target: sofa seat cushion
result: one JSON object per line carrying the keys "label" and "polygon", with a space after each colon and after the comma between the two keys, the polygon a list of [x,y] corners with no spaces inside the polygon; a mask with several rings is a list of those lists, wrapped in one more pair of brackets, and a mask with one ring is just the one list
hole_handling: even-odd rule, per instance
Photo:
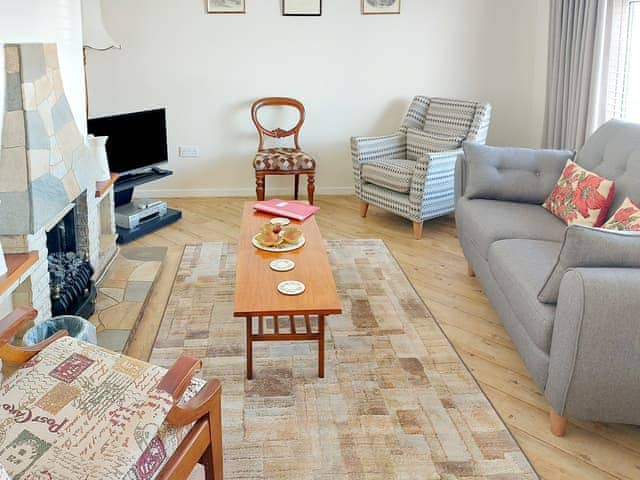
{"label": "sofa seat cushion", "polygon": [[415,161],[404,159],[392,159],[388,160],[374,161],[367,162],[362,165],[361,178],[366,182],[401,193],[408,193],[410,188],[415,166]]}
{"label": "sofa seat cushion", "polygon": [[456,219],[460,233],[473,242],[484,259],[488,259],[489,249],[494,242],[506,239],[521,239],[544,240],[558,242],[563,242],[566,226],[563,221],[553,215],[539,205],[480,199],[470,200],[463,198],[458,201],[456,208]]}
{"label": "sofa seat cushion", "polygon": [[498,241],[492,244],[489,251],[489,267],[497,283],[500,287],[522,325],[527,332],[534,344],[546,353],[550,352],[552,332],[556,309],[555,305],[544,304],[538,301],[538,293],[544,284],[549,273],[553,268],[561,246],[559,242],[522,239],[510,239]]}

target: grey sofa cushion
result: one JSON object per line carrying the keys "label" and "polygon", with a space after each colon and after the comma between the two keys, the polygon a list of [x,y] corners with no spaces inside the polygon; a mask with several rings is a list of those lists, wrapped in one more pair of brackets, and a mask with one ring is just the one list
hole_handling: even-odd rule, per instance
{"label": "grey sofa cushion", "polygon": [[465,156],[467,180],[465,196],[471,199],[479,198],[540,204],[544,202],[558,180],[567,160],[574,158],[575,152],[560,150],[537,150],[521,148],[495,147],[466,142],[463,145]]}
{"label": "grey sofa cushion", "polygon": [[572,225],[567,228],[562,248],[558,254],[556,261],[538,295],[538,299],[542,302],[552,304],[557,304],[561,281],[567,271],[573,268],[597,268],[601,267],[618,268],[640,268],[640,232],[623,232]]}
{"label": "grey sofa cushion", "polygon": [[585,168],[616,182],[615,197],[609,212],[614,212],[622,203],[627,196],[638,205],[640,201],[640,124],[629,123],[616,120],[611,120],[600,127],[588,140],[576,158],[576,162]]}
{"label": "grey sofa cushion", "polygon": [[553,265],[561,246],[559,242],[521,239],[510,239],[493,243],[489,252],[489,268],[520,322],[536,346],[548,354],[551,347],[551,340],[555,315],[555,306],[544,304],[538,301],[537,294],[544,283],[549,270]]}
{"label": "grey sofa cushion", "polygon": [[536,205],[520,203],[479,199],[473,200],[461,197],[456,206],[456,219],[459,232],[475,244],[478,250],[485,260],[488,258],[489,248],[495,241],[506,239],[522,239],[545,240],[562,242],[566,226],[563,221],[559,219],[540,206]]}

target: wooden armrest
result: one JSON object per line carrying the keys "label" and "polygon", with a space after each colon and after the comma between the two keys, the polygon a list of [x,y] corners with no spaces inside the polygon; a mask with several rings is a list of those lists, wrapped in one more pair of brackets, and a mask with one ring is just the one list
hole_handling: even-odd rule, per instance
{"label": "wooden armrest", "polygon": [[61,330],[45,340],[32,346],[24,347],[20,347],[5,343],[4,345],[0,345],[0,358],[10,363],[17,364],[21,364],[31,359],[51,344],[59,339],[68,335],[67,330]]}
{"label": "wooden armrest", "polygon": [[203,363],[199,360],[185,355],[181,355],[171,368],[165,375],[158,385],[158,389],[171,394],[176,404],[180,399],[191,382],[193,376],[201,367]]}
{"label": "wooden armrest", "polygon": [[33,320],[37,315],[37,311],[31,307],[25,307],[20,307],[16,309],[11,313],[0,320],[0,345],[9,343],[24,323]]}
{"label": "wooden armrest", "polygon": [[20,347],[12,345],[9,343],[25,322],[34,320],[37,315],[37,311],[31,307],[25,307],[18,308],[11,313],[0,320],[0,359],[15,364],[20,364],[29,360],[52,343],[61,338],[69,334],[66,330],[60,331],[44,341],[32,346],[26,347]]}
{"label": "wooden armrest", "polygon": [[217,380],[211,380],[205,384],[198,394],[191,399],[183,406],[174,405],[167,416],[167,421],[178,428],[189,424],[212,412],[219,406],[221,397],[221,383]]}
{"label": "wooden armrest", "polygon": [[221,386],[219,381],[215,380],[209,381],[200,391],[197,395],[181,406],[177,404],[190,384],[194,373],[202,367],[202,361],[182,354],[159,383],[158,388],[172,395],[175,403],[167,416],[167,421],[178,428],[189,424],[212,412],[220,403]]}

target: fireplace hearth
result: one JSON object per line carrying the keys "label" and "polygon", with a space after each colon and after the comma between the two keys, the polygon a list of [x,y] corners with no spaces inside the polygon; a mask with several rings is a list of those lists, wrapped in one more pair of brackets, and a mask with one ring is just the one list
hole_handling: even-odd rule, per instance
{"label": "fireplace hearth", "polygon": [[95,288],[92,282],[99,278],[117,253],[114,213],[114,197],[113,186],[98,191],[98,164],[85,142],[87,132],[76,123],[64,89],[56,44],[4,44],[5,95],[10,101],[4,102],[0,152],[0,240],[5,254],[28,254],[36,257],[35,262],[0,298],[0,311],[10,311],[21,305],[32,305],[39,313],[34,323],[38,324],[54,315],[73,314],[88,317],[94,309]]}

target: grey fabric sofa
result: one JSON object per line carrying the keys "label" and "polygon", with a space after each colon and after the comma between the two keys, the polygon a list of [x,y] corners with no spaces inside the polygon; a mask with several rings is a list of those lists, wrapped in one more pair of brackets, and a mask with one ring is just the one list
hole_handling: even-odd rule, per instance
{"label": "grey fabric sofa", "polygon": [[[462,194],[455,205],[458,236],[472,273],[476,275],[533,377],[550,403],[552,432],[564,436],[567,417],[606,422],[640,424],[640,245],[640,236],[583,227],[569,227],[540,206],[553,187],[572,152],[499,148],[465,144],[465,158],[458,165],[457,172]],[[616,182],[616,193],[610,214],[628,197],[640,203],[640,125],[611,120],[595,132],[575,158],[578,164]]]}

